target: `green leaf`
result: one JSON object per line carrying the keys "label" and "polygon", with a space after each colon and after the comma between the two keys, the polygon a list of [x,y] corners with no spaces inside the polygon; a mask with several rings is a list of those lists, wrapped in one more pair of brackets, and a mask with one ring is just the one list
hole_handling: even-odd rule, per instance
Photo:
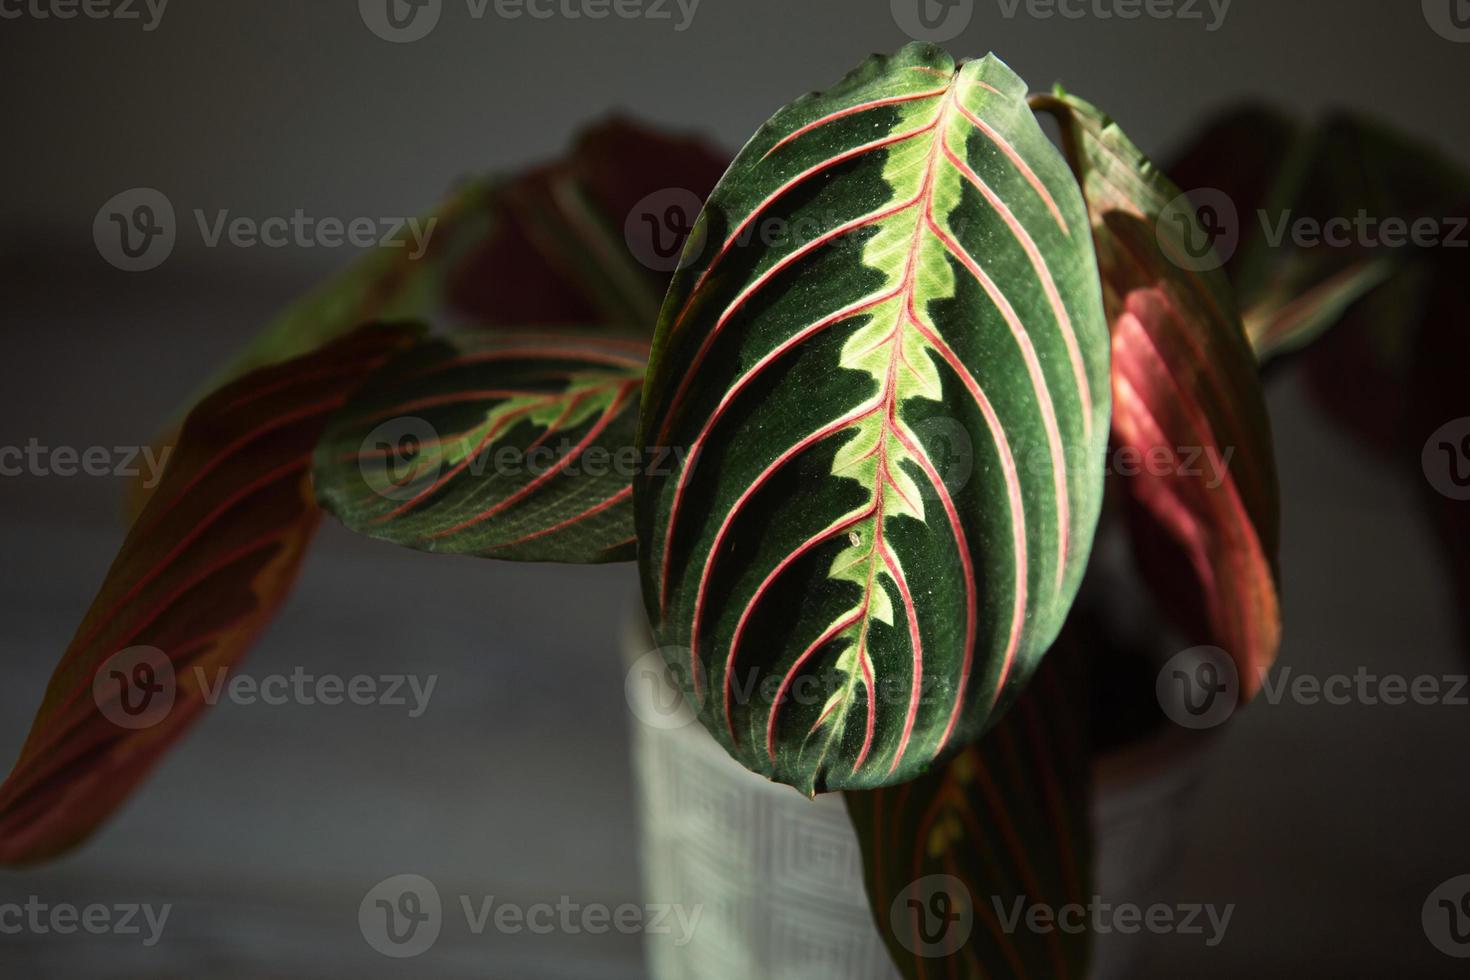
{"label": "green leaf", "polygon": [[640,446],[688,448],[686,466],[634,479],[644,597],[655,630],[706,725],[745,766],[807,792],[902,783],[979,734],[1007,708],[1058,633],[1087,561],[1100,503],[1109,400],[1106,332],[1086,214],[1075,183],[1025,103],[1025,84],[993,55],[958,67],[942,49],[912,44],[892,57],[873,57],[833,88],[788,105],[752,138],[708,201],[661,314],[640,427]]}
{"label": "green leaf", "polygon": [[1037,105],[1059,116],[1068,155],[1081,183],[1092,221],[1112,337],[1113,397],[1112,429],[1125,497],[1133,508],[1135,549],[1144,573],[1193,642],[1219,645],[1236,661],[1242,698],[1250,698],[1276,656],[1281,633],[1276,567],[1279,537],[1279,495],[1272,437],[1257,368],[1223,271],[1196,260],[1191,243],[1208,241],[1192,210],[1174,206],[1181,192],[1131,142],[1114,122],[1079,98],[1038,97]]}
{"label": "green leaf", "polygon": [[635,545],[631,513],[632,475],[639,465],[634,439],[648,343],[601,333],[581,334],[547,329],[522,333],[473,333],[426,341],[377,373],[332,421],[315,457],[317,497],[323,508],[360,533],[426,551],[534,561],[601,562],[632,559]]}
{"label": "green leaf", "polygon": [[400,328],[368,328],[300,360],[252,373],[211,395],[190,414],[162,481],[130,532],[72,643],[60,660],[18,763],[0,791],[0,864],[28,864],[55,856],[85,839],[120,804],[205,708],[203,684],[239,662],[288,593],[319,518],[307,480],[311,454],[329,413],[341,405],[356,384],[411,338]]}
{"label": "green leaf", "polygon": [[1059,915],[1068,906],[1087,906],[1093,893],[1088,808],[1090,769],[1086,714],[1086,666],[1070,626],[1016,705],[992,731],[932,772],[903,786],[844,794],[864,855],[866,884],[876,923],[903,975],[911,980],[929,977],[1046,978],[1081,980],[1088,973],[1088,930],[1032,930],[1026,924],[1035,908]]}

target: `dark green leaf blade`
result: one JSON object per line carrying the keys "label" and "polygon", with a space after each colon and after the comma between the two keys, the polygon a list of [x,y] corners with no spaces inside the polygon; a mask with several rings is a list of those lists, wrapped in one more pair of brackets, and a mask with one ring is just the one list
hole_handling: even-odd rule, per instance
{"label": "dark green leaf blade", "polygon": [[843,794],[864,854],[866,884],[876,923],[903,975],[910,980],[943,976],[1079,979],[1086,977],[1089,940],[1087,930],[1030,931],[1027,917],[1038,906],[1058,914],[1066,906],[1086,906],[1092,894],[1091,837],[1088,814],[1091,768],[1087,737],[1085,664],[1068,628],[1017,703],[996,727],[936,770],[902,786]]}
{"label": "dark green leaf blade", "polygon": [[317,497],[323,508],[359,533],[425,551],[531,561],[594,562],[629,560],[634,554],[630,480],[639,463],[634,441],[647,349],[646,341],[593,331],[581,333],[547,328],[526,333],[463,333],[424,342],[377,373],[333,419],[315,457]]}
{"label": "dark green leaf blade", "polygon": [[645,602],[661,646],[683,649],[672,664],[710,731],[747,767],[807,792],[896,784],[926,769],[939,754],[974,738],[1008,706],[1060,629],[1088,556],[1099,507],[1109,402],[1106,332],[1086,214],[1074,180],[1026,106],[1024,83],[993,56],[959,67],[938,48],[912,44],[891,58],[873,57],[831,90],[796,101],[758,131],[710,197],[660,317],[640,429],[641,446],[687,448],[686,466],[634,480]]}

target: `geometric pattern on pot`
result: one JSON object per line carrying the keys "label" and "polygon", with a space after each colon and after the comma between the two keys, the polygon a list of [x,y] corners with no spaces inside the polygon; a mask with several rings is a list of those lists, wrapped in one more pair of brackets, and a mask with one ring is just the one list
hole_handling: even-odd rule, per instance
{"label": "geometric pattern on pot", "polygon": [[946,750],[976,738],[1014,699],[1059,631],[1084,569],[1098,515],[1109,410],[1108,341],[1086,211],[1073,177],[1026,105],[1024,83],[993,55],[958,66],[942,49],[914,43],[891,57],[872,57],[829,91],[804,97],[777,113],[749,142],[708,200],[661,313],[641,415],[640,446],[682,449],[681,464],[634,478],[644,597],[659,643],[708,729],[747,767],[806,792],[885,786],[914,777]]}

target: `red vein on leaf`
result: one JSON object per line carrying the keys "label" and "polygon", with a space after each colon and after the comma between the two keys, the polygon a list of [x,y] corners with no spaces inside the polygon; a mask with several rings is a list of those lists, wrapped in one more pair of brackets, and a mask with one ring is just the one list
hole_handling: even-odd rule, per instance
{"label": "red vein on leaf", "polygon": [[[895,289],[877,297],[860,300],[818,321],[789,338],[759,360],[731,386],[705,422],[696,438],[691,444],[687,459],[696,461],[715,424],[738,395],[772,364],[795,347],[832,325],[872,309],[899,295],[900,290]],[[662,612],[667,610],[673,538],[682,501],[693,467],[685,466],[680,468],[665,528],[661,573],[660,606]]]}
{"label": "red vein on leaf", "polygon": [[701,341],[668,404],[657,439],[661,443],[666,440],[674,418],[710,348],[734,315],[756,294],[777,276],[795,263],[830,243],[861,228],[872,226],[886,218],[911,208],[919,202],[916,198],[853,219],[816,237],[784,256],[746,285],[734,299],[723,309],[718,319]]}
{"label": "red vein on leaf", "polygon": [[[31,756],[31,763],[24,767],[19,766],[5,785],[7,802],[0,802],[0,824],[16,822],[17,816],[13,801],[23,797],[46,782],[57,778],[86,758],[115,751],[114,743],[125,741],[138,733],[113,725],[93,726],[95,714],[89,711],[60,726],[56,736],[47,745],[41,755]],[[217,626],[160,658],[170,664],[176,675],[182,676],[199,654],[206,652],[224,635],[258,618],[259,610],[252,610]],[[165,720],[168,725],[182,729],[203,704],[190,699],[176,704]],[[38,799],[31,807],[47,819],[55,819],[55,806]],[[32,769],[41,761],[49,762],[22,784],[15,783],[21,772]],[[121,688],[118,693],[97,704],[98,711],[122,698]],[[78,743],[78,736],[88,736],[90,728],[91,740]],[[21,824],[27,823],[21,810]],[[0,836],[11,837],[10,832]]]}
{"label": "red vein on leaf", "polygon": [[135,534],[141,537],[151,532],[207,476],[247,446],[278,429],[330,413],[342,405],[346,396],[339,396],[274,417],[230,442],[206,463],[197,469],[186,484],[155,512],[151,505],[145,512],[137,527],[129,533],[130,537]]}
{"label": "red vein on leaf", "polygon": [[[1041,886],[1017,832],[1010,814],[991,777],[987,764],[978,758],[975,769],[977,782],[985,799],[987,812],[993,816],[1001,837],[1012,859],[1022,883],[1029,894],[1033,903],[1044,903],[1047,897]],[[1070,971],[1060,946],[1059,933],[1054,930],[1047,934],[1047,945],[1053,959],[1054,976],[1060,978],[1070,977]]]}
{"label": "red vein on leaf", "polygon": [[1063,233],[1070,236],[1070,230],[1054,198],[1040,178],[1010,142],[976,114],[961,103],[958,110],[970,123],[980,130],[995,144],[1017,169],[1042,200],[1052,215],[1056,223]]}
{"label": "red vein on leaf", "polygon": [[168,568],[190,544],[195,541],[222,516],[242,501],[263,489],[289,476],[298,474],[306,467],[308,460],[293,460],[260,476],[232,494],[199,522],[145,574],[139,578],[125,594],[110,606],[108,612],[96,622],[84,641],[75,646],[78,651],[89,644],[146,585]]}
{"label": "red vein on leaf", "polygon": [[330,362],[318,368],[292,373],[271,383],[254,387],[218,408],[218,415],[224,415],[248,406],[274,394],[308,383],[343,377],[355,379],[386,364],[390,357],[382,356],[359,362],[340,363]]}
{"label": "red vein on leaf", "polygon": [[[487,428],[476,445],[468,451],[462,460],[436,480],[435,485],[417,492],[407,503],[414,505],[440,488],[479,457],[494,438],[512,422],[516,422],[540,408],[553,404],[564,396],[559,393],[550,395],[529,404],[520,406],[500,416]],[[419,446],[420,456],[416,458],[413,472],[400,483],[405,487],[417,480],[421,469],[432,466],[427,457],[421,454],[424,448],[467,444],[467,438],[481,423],[464,430],[424,442]],[[360,449],[346,451],[335,458],[338,463],[358,462],[374,457],[386,456],[397,451],[394,446],[381,446],[364,452]],[[381,502],[383,495],[379,489],[371,488],[351,501],[354,508]],[[369,524],[383,523],[412,508],[401,505],[389,512],[370,519]]]}
{"label": "red vein on leaf", "polygon": [[559,414],[523,452],[528,455],[554,433],[580,402],[599,389],[590,389],[567,396],[554,395],[515,409],[498,418],[487,430],[472,450],[461,460],[438,478],[432,485],[417,492],[413,497],[386,513],[372,519],[369,524],[378,524],[397,518],[414,509],[453,480],[479,458],[491,442],[511,421],[519,419],[541,407],[552,404],[565,396],[566,403]]}
{"label": "red vein on leaf", "polygon": [[[1005,881],[990,846],[991,835],[981,826],[964,792],[949,781],[947,774],[942,788],[935,793],[916,840],[914,869],[916,880],[921,872],[923,850],[940,811],[948,807],[962,823],[970,839],[967,846],[980,856],[986,875],[999,886]],[[1030,974],[1014,942],[1014,936],[1002,929],[988,904],[976,902],[976,909],[985,917],[989,928],[1017,980],[1025,980]],[[980,752],[972,748],[967,751],[977,769],[983,766]]]}
{"label": "red vein on leaf", "polygon": [[[183,596],[216,574],[264,549],[280,544],[292,528],[278,529],[230,552],[210,563],[168,595],[135,625],[127,636],[116,643],[119,650],[125,649],[135,641],[143,631],[171,608]],[[12,782],[24,771],[31,769],[46,759],[56,746],[62,743],[69,733],[65,728],[55,736],[30,752],[31,764],[18,767],[11,777]],[[55,718],[63,718],[93,685],[96,672],[95,668],[62,702],[55,712]],[[32,779],[17,787],[18,794],[28,788],[36,781]],[[99,670],[105,660],[96,665]]]}
{"label": "red vein on leaf", "polygon": [[[925,224],[916,218],[899,290],[906,297],[905,304],[900,306],[889,334],[890,349],[881,393],[874,409],[883,409],[883,421],[878,441],[877,483],[874,489],[873,507],[875,512],[873,539],[868,556],[869,567],[863,597],[861,623],[855,655],[860,674],[868,693],[864,740],[852,770],[854,775],[863,768],[872,746],[876,728],[876,699],[867,647],[870,624],[871,601],[874,590],[880,587],[876,581],[879,554],[885,550],[884,498],[889,481],[887,440],[890,432],[897,432],[897,371],[903,356],[903,331],[905,312],[914,297],[919,250]],[[936,138],[930,148],[919,192],[907,208],[931,200],[942,138]],[[940,134],[953,106],[953,88],[948,92],[932,126]],[[914,680],[915,690],[922,681],[922,659],[920,655]],[[777,707],[773,704],[770,725],[774,726]],[[899,751],[901,755],[907,741],[905,736]],[[774,749],[769,743],[772,727],[768,731],[768,748]]]}
{"label": "red vein on leaf", "polygon": [[486,509],[454,526],[422,537],[418,540],[438,540],[463,531],[500,513],[524,499],[571,465],[597,438],[622,409],[631,390],[638,386],[631,384],[622,387],[586,435],[565,455],[538,477],[515,492]]}
{"label": "red vein on leaf", "polygon": [[[1015,577],[1013,610],[1007,645],[999,678],[992,696],[992,707],[997,700],[1016,657],[1024,624],[1028,587],[1027,583],[1029,562],[1025,530],[1025,512],[1018,471],[1010,444],[996,412],[978,383],[945,341],[914,317],[910,310],[911,322],[956,373],[981,412],[1001,460],[1002,475],[1006,482],[1013,535]],[[974,572],[953,502],[942,479],[931,467],[925,472],[946,505],[952,526],[960,536],[961,556],[965,563],[972,625],[976,607]],[[969,673],[970,660],[967,654],[956,702],[956,709],[941,744],[947,741],[957,719]],[[973,645],[973,624],[966,645],[967,652]]]}
{"label": "red vein on leaf", "polygon": [[807,133],[840,119],[877,108],[938,97],[944,95],[948,87],[939,89],[880,98],[861,103],[828,113],[798,128],[781,139],[762,155],[762,162],[777,150]]}
{"label": "red vein on leaf", "polygon": [[[140,540],[155,529],[197,485],[205,476],[222,465],[247,446],[271,432],[290,424],[326,414],[338,407],[345,401],[345,395],[340,395],[334,399],[316,404],[302,410],[275,417],[234,440],[195,472],[185,486],[167,502],[149,506],[134,529],[129,532],[129,540]],[[72,650],[80,652],[94,640],[99,632],[121,609],[121,602],[98,620],[90,631],[74,643]],[[311,461],[308,454],[293,463],[298,468],[305,467]],[[70,658],[63,658],[62,664],[68,663]],[[157,569],[149,575],[157,574]]]}
{"label": "red vein on leaf", "polygon": [[1046,433],[1052,471],[1057,515],[1057,556],[1054,583],[1056,593],[1062,592],[1070,547],[1070,502],[1065,455],[1056,410],[1036,351],[1028,331],[1008,299],[983,269],[963,247],[939,227],[930,210],[925,217],[932,233],[966,269],[987,294],[1005,321],[1023,356],[1031,386],[1036,393],[1038,406]]}
{"label": "red vein on leaf", "polygon": [[846,618],[837,621],[830,626],[799,655],[785,675],[772,701],[772,707],[768,717],[767,728],[767,753],[772,762],[776,761],[775,731],[778,711],[798,672],[815,653],[841,633],[855,625],[866,615],[866,603]]}
{"label": "red vein on leaf", "polygon": [[494,400],[509,400],[521,398],[538,398],[557,394],[544,391],[530,391],[515,389],[480,389],[445,393],[424,397],[377,409],[372,412],[351,420],[353,424],[363,424],[380,420],[386,421],[409,412],[474,402]]}
{"label": "red vein on leaf", "polygon": [[785,182],[755,206],[730,235],[696,280],[689,297],[672,322],[670,329],[671,334],[679,329],[705,283],[721,260],[767,207],[812,177],[873,151],[897,144],[931,131],[936,124],[932,123],[918,129],[887,136],[856,147],[807,168]]}
{"label": "red vein on leaf", "polygon": [[758,586],[744,607],[732,635],[727,656],[724,683],[724,704],[727,727],[734,743],[738,744],[738,736],[734,729],[732,713],[732,679],[743,633],[756,607],[776,580],[794,563],[817,546],[832,539],[875,514],[875,506],[871,504],[858,511],[840,518],[786,555]]}
{"label": "red vein on leaf", "polygon": [[916,723],[924,670],[923,646],[918,623],[917,608],[906,578],[890,547],[885,544],[883,548],[883,561],[890,575],[898,586],[903,603],[908,624],[912,657],[912,671],[913,681],[902,735],[887,774],[892,775],[897,769],[907,748]]}
{"label": "red vein on leaf", "polygon": [[846,429],[853,424],[877,411],[881,402],[858,409],[810,433],[783,452],[745,489],[726,514],[707,553],[694,601],[691,631],[691,661],[694,692],[697,696],[700,692],[697,652],[699,639],[699,627],[714,561],[733,522],[750,498],[788,461],[823,440]]}
{"label": "red vein on leaf", "polygon": [[[629,485],[608,498],[571,517],[504,544],[495,546],[495,550],[503,550],[512,548],[564,530],[607,510],[621,502],[630,499],[634,489]],[[617,543],[609,548],[622,546],[637,541],[635,537]]]}
{"label": "red vein on leaf", "polygon": [[859,644],[857,657],[860,667],[860,676],[866,692],[866,711],[864,740],[851,772],[855,775],[862,767],[869,756],[874,741],[876,728],[876,709],[877,697],[871,660],[866,651],[866,639],[869,622],[865,622]]}
{"label": "red vein on leaf", "polygon": [[1006,224],[1027,255],[1034,270],[1040,280],[1067,349],[1082,406],[1084,440],[1090,444],[1093,421],[1093,398],[1074,325],[1064,303],[1054,278],[1034,239],[1009,207],[965,160],[961,159],[948,144],[946,136],[944,151],[950,162],[971,185],[984,196],[987,201]]}

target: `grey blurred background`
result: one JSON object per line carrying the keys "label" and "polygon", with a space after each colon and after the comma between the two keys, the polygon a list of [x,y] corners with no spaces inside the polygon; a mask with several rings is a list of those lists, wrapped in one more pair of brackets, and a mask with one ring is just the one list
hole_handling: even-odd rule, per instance
{"label": "grey blurred background", "polygon": [[[670,20],[469,17],[464,0],[447,0],[439,28],[415,44],[389,44],[370,33],[352,0],[172,0],[153,31],[137,20],[43,19],[13,0],[1,22],[0,311],[11,356],[0,398],[0,445],[131,445],[147,438],[219,361],[314,280],[352,259],[351,249],[206,249],[187,221],[170,261],[150,273],[126,274],[106,265],[92,244],[92,219],[104,201],[129,187],[157,187],[181,211],[386,217],[419,213],[462,174],[522,166],[557,153],[580,125],[612,110],[704,134],[732,150],[780,104],[833,81],[863,56],[907,41],[885,0],[701,0],[686,30],[676,2]],[[428,557],[357,539],[326,526],[293,599],[250,660],[251,671],[439,674],[432,710],[417,720],[394,708],[224,707],[212,712],[96,841],[53,866],[0,876],[0,901],[174,903],[167,939],[152,950],[124,937],[0,936],[0,977],[641,977],[638,941],[621,937],[448,937],[427,957],[401,965],[364,945],[355,916],[362,894],[389,874],[425,874],[445,892],[528,901],[638,901],[636,830],[618,637],[637,596],[631,568],[523,567]],[[1433,949],[1420,926],[1421,904],[1439,882],[1470,871],[1466,709],[1260,704],[1229,728],[1187,818],[1186,845],[1166,891],[1173,900],[1237,904],[1226,940],[1215,949],[1190,936],[1150,937],[1139,977],[1463,977],[1465,965]],[[1145,150],[1162,152],[1223,103],[1258,95],[1307,114],[1340,105],[1374,111],[1470,160],[1464,105],[1470,46],[1436,34],[1419,2],[1234,0],[1216,31],[1204,20],[1035,18],[998,0],[975,0],[970,26],[948,46],[958,54],[998,53],[1037,89],[1057,80],[1112,113]],[[1328,427],[1286,376],[1271,391],[1283,475],[1286,638],[1281,658],[1300,672],[1461,672],[1448,596],[1410,487]],[[0,478],[0,548],[4,561],[0,757],[17,753],[45,683],[121,539],[119,479]]]}

